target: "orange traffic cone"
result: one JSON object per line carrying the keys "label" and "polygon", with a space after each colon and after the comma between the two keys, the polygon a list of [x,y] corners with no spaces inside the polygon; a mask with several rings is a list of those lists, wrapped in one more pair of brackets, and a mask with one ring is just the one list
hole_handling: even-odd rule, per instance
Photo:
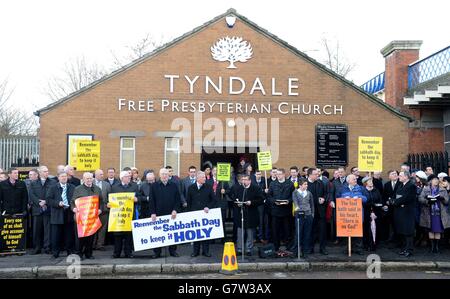
{"label": "orange traffic cone", "polygon": [[224,249],[221,269],[219,272],[223,274],[232,275],[238,273],[239,273],[238,266],[235,249],[234,244],[233,242],[226,242],[224,245]]}

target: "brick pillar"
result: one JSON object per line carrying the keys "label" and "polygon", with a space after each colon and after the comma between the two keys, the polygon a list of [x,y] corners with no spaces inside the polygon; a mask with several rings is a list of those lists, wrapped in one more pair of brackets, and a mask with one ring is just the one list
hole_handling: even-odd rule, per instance
{"label": "brick pillar", "polygon": [[408,65],[419,59],[419,51],[422,41],[418,40],[407,40],[405,41],[392,41],[380,51],[385,59],[385,102],[394,107],[399,109],[404,112],[409,113],[411,112],[403,105],[403,99],[407,92],[408,88]]}

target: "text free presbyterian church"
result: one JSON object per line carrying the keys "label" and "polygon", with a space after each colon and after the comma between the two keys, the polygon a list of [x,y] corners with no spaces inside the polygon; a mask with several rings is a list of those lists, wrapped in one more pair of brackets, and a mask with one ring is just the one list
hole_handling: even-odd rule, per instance
{"label": "text free presbyterian church", "polygon": [[[330,104],[324,105],[310,104],[290,102],[280,102],[275,105],[271,103],[247,103],[249,102],[242,103],[235,101],[230,102],[218,101],[182,101],[165,99],[155,100],[150,99],[144,100],[134,100],[123,98],[118,98],[117,103],[118,111],[155,112],[153,111],[170,112],[193,113],[215,112],[233,114],[261,114],[265,113],[270,114],[275,110],[281,114],[343,115],[343,106]],[[287,86],[287,90],[283,91],[279,90],[276,84],[276,79],[272,77],[270,88],[265,88],[260,78],[256,78],[251,85],[251,90],[246,88],[247,84],[241,77],[228,77],[228,95],[240,95],[247,93],[250,95],[262,95],[283,96],[287,97],[298,96],[298,78],[288,78]],[[209,94],[213,90],[219,95],[223,94],[223,79],[221,76],[215,81],[208,76],[203,76],[205,94]],[[195,88],[198,84],[200,76],[190,77],[185,74],[183,82],[188,85],[190,94],[194,94]],[[164,78],[168,80],[169,86],[169,93],[174,94],[177,81],[181,77],[178,75],[165,75]]]}

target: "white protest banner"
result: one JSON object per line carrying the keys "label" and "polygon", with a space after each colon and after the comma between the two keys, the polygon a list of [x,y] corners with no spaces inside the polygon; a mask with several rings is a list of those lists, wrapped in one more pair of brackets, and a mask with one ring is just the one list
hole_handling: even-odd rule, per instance
{"label": "white protest banner", "polygon": [[206,213],[203,210],[177,214],[176,219],[171,219],[171,215],[158,217],[153,221],[149,218],[132,221],[132,230],[134,246],[135,251],[139,251],[172,245],[215,239],[224,237],[221,210],[220,208],[215,208]]}

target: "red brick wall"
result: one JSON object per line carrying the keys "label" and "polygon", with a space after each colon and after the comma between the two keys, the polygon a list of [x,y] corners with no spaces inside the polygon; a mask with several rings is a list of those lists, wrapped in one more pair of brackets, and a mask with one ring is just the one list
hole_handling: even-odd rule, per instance
{"label": "red brick wall", "polygon": [[[110,136],[112,130],[130,131],[135,130],[145,131],[146,136],[136,138],[136,166],[141,169],[148,168],[159,169],[164,164],[164,138],[154,136],[155,131],[170,131],[172,119],[183,117],[192,120],[194,115],[190,113],[132,112],[117,110],[117,99],[121,98],[141,100],[152,99],[223,101],[253,102],[258,101],[277,103],[284,101],[312,104],[336,104],[345,106],[343,115],[330,116],[320,115],[281,115],[277,113],[256,115],[204,113],[203,118],[216,117],[220,119],[237,117],[280,118],[280,158],[276,165],[280,167],[310,165],[315,165],[315,124],[320,123],[344,123],[348,125],[349,133],[349,166],[357,165],[357,136],[384,136],[384,169],[397,168],[406,158],[408,151],[408,122],[372,102],[366,97],[285,48],[259,33],[238,19],[233,29],[227,28],[223,19],[180,42],[148,60],[100,84],[41,116],[41,163],[49,166],[52,172],[57,164],[66,162],[66,133],[95,134],[95,139],[101,141],[102,168],[111,167],[119,167],[119,138]],[[194,95],[189,94],[187,86],[176,88],[177,93],[169,94],[168,80],[164,79],[164,74],[195,75],[207,75],[213,78],[235,76],[243,77],[247,82],[251,82],[259,76],[266,86],[270,86],[271,78],[275,77],[280,84],[280,89],[287,90],[287,77],[299,77],[299,95],[294,97],[263,96],[259,93],[252,95],[205,94],[203,88],[196,90]],[[237,63],[237,69],[231,70],[226,68],[229,62],[218,62],[211,59],[210,47],[220,38],[227,36],[241,36],[252,44],[254,56],[247,63]],[[200,161],[200,154],[187,154],[181,153],[180,174],[184,175],[189,165],[198,165]]]}
{"label": "red brick wall", "polygon": [[406,94],[408,87],[408,65],[413,62],[419,59],[419,50],[396,50],[387,56],[385,60],[385,95],[386,103],[390,104],[391,106],[400,108],[403,112],[410,113],[409,109],[403,105],[403,99]]}
{"label": "red brick wall", "polygon": [[409,138],[410,140],[409,145],[411,153],[434,152],[439,152],[444,151],[444,138],[443,129],[438,128],[428,129],[413,129],[412,127],[409,131]]}

